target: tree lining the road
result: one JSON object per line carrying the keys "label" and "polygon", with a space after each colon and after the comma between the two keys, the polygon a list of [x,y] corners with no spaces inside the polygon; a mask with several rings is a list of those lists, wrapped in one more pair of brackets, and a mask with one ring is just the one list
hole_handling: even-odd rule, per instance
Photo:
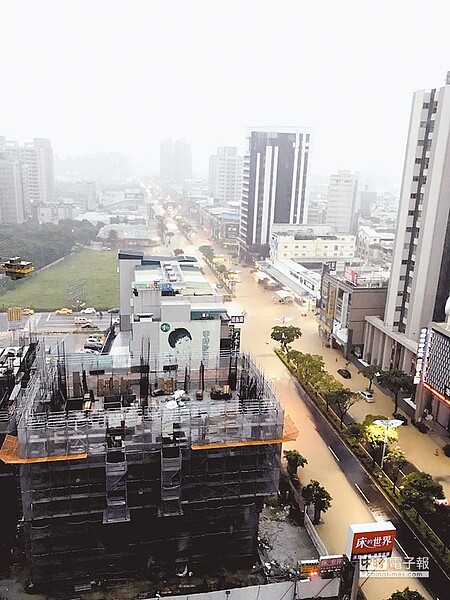
{"label": "tree lining the road", "polygon": [[438,482],[434,480],[430,474],[419,471],[411,473],[404,478],[401,485],[400,494],[404,506],[413,508],[420,514],[434,513],[436,506],[436,499],[444,499],[445,495],[442,485]]}
{"label": "tree lining the road", "polygon": [[398,369],[390,369],[392,370],[381,371],[376,377],[379,385],[389,390],[394,396],[394,400],[395,404],[394,409],[394,414],[398,409],[399,392],[411,393],[412,389],[412,382],[410,376]]}
{"label": "tree lining the road", "polygon": [[292,326],[273,326],[271,334],[271,338],[275,341],[279,342],[282,350],[287,354],[289,345],[302,336],[302,332],[300,327]]}
{"label": "tree lining the road", "polygon": [[322,511],[325,512],[331,507],[331,502],[333,499],[324,487],[316,480],[311,480],[310,483],[302,488],[302,497],[304,498],[305,504],[314,506],[314,511],[313,524],[319,524]]}
{"label": "tree lining the road", "polygon": [[398,446],[395,446],[389,450],[385,457],[385,463],[387,463],[389,467],[392,481],[393,481],[393,490],[395,493],[396,485],[401,471],[408,463],[405,452]]}
{"label": "tree lining the road", "polygon": [[308,464],[308,460],[304,457],[298,451],[294,449],[295,450],[291,450],[283,451],[283,455],[287,462],[287,471],[291,477],[297,477],[297,471],[298,467],[304,468],[305,465]]}
{"label": "tree lining the road", "polygon": [[369,365],[365,367],[359,372],[359,373],[369,380],[369,385],[367,389],[367,391],[371,392],[372,391],[373,381],[379,372],[379,368],[375,365]]}
{"label": "tree lining the road", "polygon": [[356,394],[348,388],[344,388],[339,390],[330,391],[326,394],[326,398],[327,404],[332,406],[337,412],[340,418],[340,428],[342,429],[343,424],[343,420],[345,416],[349,410],[359,399],[358,395]]}
{"label": "tree lining the road", "polygon": [[425,600],[425,597],[416,590],[411,590],[408,586],[403,591],[398,590],[391,595],[388,600]]}

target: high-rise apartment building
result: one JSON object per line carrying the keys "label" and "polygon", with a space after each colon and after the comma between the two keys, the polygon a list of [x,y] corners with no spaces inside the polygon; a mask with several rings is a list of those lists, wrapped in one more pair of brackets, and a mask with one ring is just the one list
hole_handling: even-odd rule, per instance
{"label": "high-rise apartment building", "polygon": [[22,172],[21,165],[6,153],[0,152],[0,225],[17,225],[25,220],[25,212],[23,190]]}
{"label": "high-rise apartment building", "polygon": [[433,321],[441,322],[445,320],[445,305],[450,289],[450,197],[448,191],[450,183],[450,73],[445,86],[437,89],[419,91],[414,94],[413,99],[404,167],[393,258],[384,322],[369,316],[366,331],[365,356],[382,367],[397,367],[409,372],[415,369],[416,354],[421,328]]}
{"label": "high-rise apartment building", "polygon": [[216,154],[210,157],[209,166],[209,189],[211,196],[222,203],[233,202],[240,202],[242,197],[242,179],[243,159],[238,153],[236,147],[218,147]]}
{"label": "high-rise apartment building", "polygon": [[55,200],[54,183],[54,165],[53,154],[50,140],[35,137],[33,142],[26,142],[21,149],[22,161],[28,165],[29,173],[29,181],[30,199],[32,204],[37,205],[47,202],[51,202]]}
{"label": "high-rise apartment building", "polygon": [[310,152],[310,133],[305,129],[294,127],[278,127],[276,128],[252,128],[249,135],[249,150],[244,160],[243,183],[240,229],[240,255],[243,260],[250,261],[261,256],[265,257],[269,255],[269,246],[272,224],[304,224],[307,219],[307,197],[306,192],[308,167]]}
{"label": "high-rise apartment building", "polygon": [[326,223],[330,225],[335,229],[336,233],[348,234],[349,233],[354,233],[356,210],[356,202],[358,182],[357,178],[347,170],[339,170],[337,174],[331,175],[328,193],[328,197],[326,213]]}
{"label": "high-rise apartment building", "polygon": [[27,142],[22,146],[16,141],[8,141],[4,137],[0,137],[0,151],[6,154],[12,159],[19,164],[22,171],[22,179],[24,183],[23,195],[26,217],[29,214],[32,206],[37,206],[47,202],[52,202],[55,200],[54,177],[54,165],[53,154],[50,140],[35,137],[33,142]]}
{"label": "high-rise apartment building", "polygon": [[182,183],[184,180],[192,178],[192,165],[191,148],[189,143],[183,140],[176,140],[175,142],[171,139],[167,139],[161,143],[160,154],[160,176],[162,181],[173,183]]}

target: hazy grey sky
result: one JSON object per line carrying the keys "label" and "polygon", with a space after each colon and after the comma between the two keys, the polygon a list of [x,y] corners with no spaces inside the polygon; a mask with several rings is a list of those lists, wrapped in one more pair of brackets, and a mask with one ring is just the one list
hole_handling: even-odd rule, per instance
{"label": "hazy grey sky", "polygon": [[0,0],[0,132],[12,139],[51,137],[54,152],[62,156],[99,151],[120,151],[157,166],[160,140],[166,137],[184,137],[192,142],[195,171],[206,172],[208,158],[218,144],[244,146],[245,128],[250,125],[302,125],[314,128],[313,172],[327,174],[340,167],[378,174],[399,185],[413,90],[443,85],[446,71],[450,69],[449,2],[428,0],[353,1],[175,0],[75,0]]}

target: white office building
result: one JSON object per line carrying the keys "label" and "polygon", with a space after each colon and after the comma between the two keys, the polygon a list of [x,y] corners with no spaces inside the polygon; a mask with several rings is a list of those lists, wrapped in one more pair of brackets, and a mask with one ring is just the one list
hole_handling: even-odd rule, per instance
{"label": "white office building", "polygon": [[21,165],[13,159],[0,153],[0,225],[16,225],[22,223],[25,219],[22,174]]}
{"label": "white office building", "polygon": [[356,225],[356,220],[358,180],[357,177],[347,170],[339,170],[337,174],[331,175],[329,187],[326,214],[326,223],[332,226],[337,233],[348,234],[354,232]]}
{"label": "white office building", "polygon": [[238,153],[236,147],[218,147],[216,154],[211,156],[209,162],[209,193],[217,201],[223,204],[230,202],[240,202],[242,195],[242,182],[243,158]]}
{"label": "white office building", "polygon": [[25,142],[22,146],[16,141],[7,141],[4,137],[0,137],[0,151],[6,153],[20,165],[22,170],[22,178],[24,182],[24,188],[22,193],[24,200],[25,212],[28,213],[32,205],[37,206],[49,202],[54,202],[55,198],[54,167],[53,153],[50,140],[41,138],[34,138],[33,142]]}
{"label": "white office building", "polygon": [[404,167],[390,282],[384,320],[368,316],[365,337],[365,359],[384,368],[395,367],[410,373],[415,371],[417,347],[421,330],[432,321],[441,322],[445,320],[444,308],[450,289],[450,224],[449,220],[450,196],[448,192],[450,181],[450,74],[446,86],[436,89],[419,91],[414,94],[413,99]]}

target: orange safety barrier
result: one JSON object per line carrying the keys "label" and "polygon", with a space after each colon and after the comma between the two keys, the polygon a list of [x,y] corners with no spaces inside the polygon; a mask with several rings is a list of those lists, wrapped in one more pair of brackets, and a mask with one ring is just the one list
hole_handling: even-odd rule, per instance
{"label": "orange safety barrier", "polygon": [[295,441],[299,432],[292,420],[288,415],[285,415],[283,430],[283,435],[281,438],[273,439],[250,440],[242,441],[217,442],[201,444],[195,444],[191,445],[191,450],[204,450],[218,448],[234,447],[249,446],[271,444],[277,444],[290,441]]}
{"label": "orange safety barrier", "polygon": [[67,460],[87,459],[87,453],[82,453],[71,455],[65,455],[49,456],[33,458],[22,458],[18,456],[18,439],[16,436],[6,435],[0,451],[0,460],[7,464],[29,464],[47,462],[53,462]]}

